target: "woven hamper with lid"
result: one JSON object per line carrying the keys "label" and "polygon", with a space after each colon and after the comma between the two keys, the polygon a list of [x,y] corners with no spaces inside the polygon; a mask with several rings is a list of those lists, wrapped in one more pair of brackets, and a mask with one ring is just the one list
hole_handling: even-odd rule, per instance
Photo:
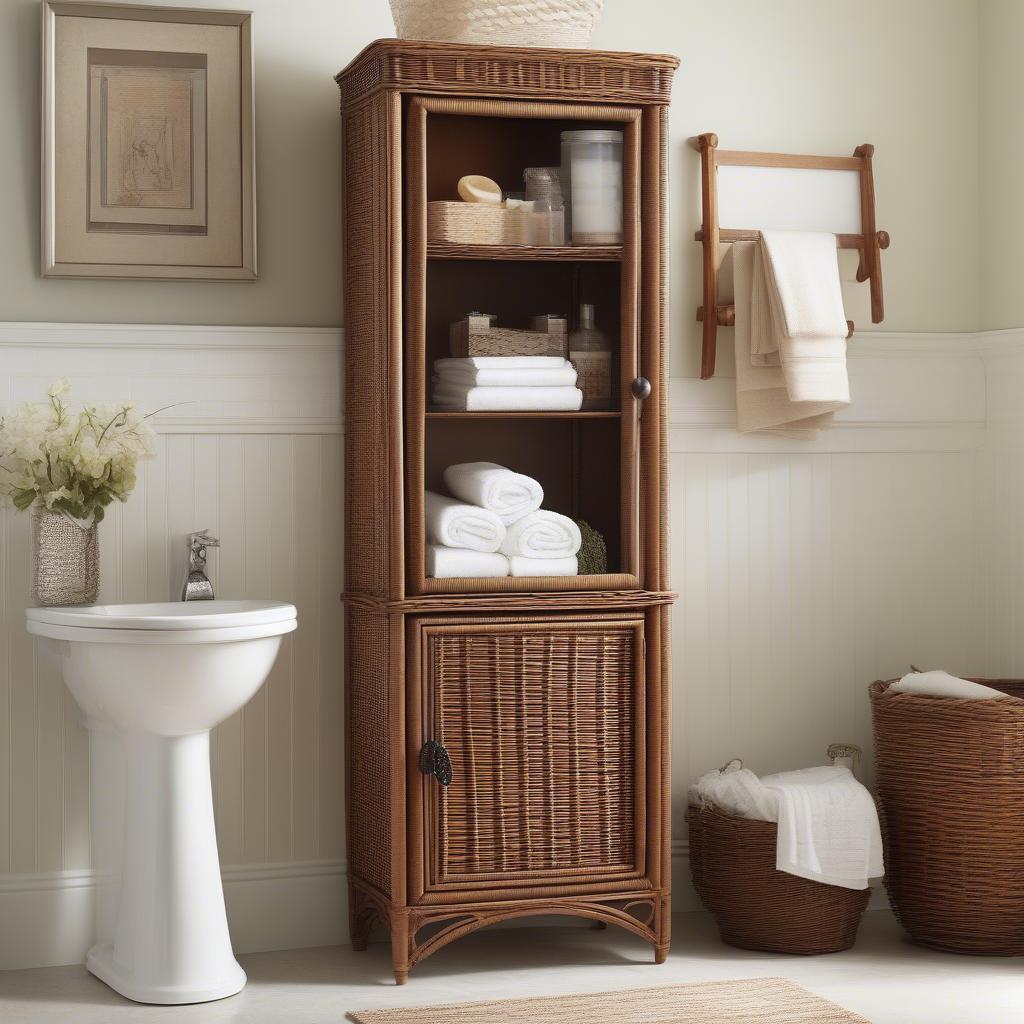
{"label": "woven hamper with lid", "polygon": [[872,890],[856,890],[814,882],[775,869],[777,826],[774,822],[754,820],[729,815],[716,808],[691,806],[688,811],[689,853],[693,883],[702,903],[715,915],[723,943],[748,950],[810,955],[836,952],[852,947]]}
{"label": "woven hamper with lid", "polygon": [[491,0],[389,0],[398,38],[442,41],[459,43],[568,48],[584,48],[588,45],[593,28],[603,9],[603,0],[522,0],[502,3]]}
{"label": "woven hamper with lid", "polygon": [[1024,680],[977,680],[1013,696],[1012,700],[972,700],[885,692],[897,680],[877,681],[870,687],[875,739],[876,778],[886,862],[886,884],[896,916],[915,942],[960,953],[1024,956],[1024,698]]}

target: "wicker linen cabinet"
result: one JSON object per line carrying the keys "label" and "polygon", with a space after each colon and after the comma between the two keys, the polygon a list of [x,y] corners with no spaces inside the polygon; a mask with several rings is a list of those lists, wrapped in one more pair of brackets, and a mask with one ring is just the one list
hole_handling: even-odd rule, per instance
{"label": "wicker linen cabinet", "polygon": [[[454,940],[488,924],[531,915],[573,915],[623,927],[652,943],[658,963],[668,955],[670,926],[669,659],[668,655],[667,500],[665,335],[667,106],[676,58],[625,53],[510,48],[385,40],[371,44],[338,77],[343,118],[346,369],[345,583],[346,797],[351,936],[355,948],[364,948],[374,921],[390,930],[395,978],[401,985],[414,964]],[[613,400],[609,409],[574,412],[444,412],[431,410],[430,379],[433,360],[449,354],[449,325],[473,310],[486,310],[504,324],[523,325],[534,315],[572,309],[589,302],[613,343]],[[538,479],[545,489],[545,507],[585,520],[605,538],[609,563],[603,575],[434,580],[425,574],[424,489],[442,491],[441,474],[450,463],[497,462]],[[427,203],[457,199],[456,182],[465,173],[485,174],[509,190],[520,187],[524,167],[559,165],[562,131],[597,127],[623,132],[623,238],[617,245],[492,245],[428,240]]]}

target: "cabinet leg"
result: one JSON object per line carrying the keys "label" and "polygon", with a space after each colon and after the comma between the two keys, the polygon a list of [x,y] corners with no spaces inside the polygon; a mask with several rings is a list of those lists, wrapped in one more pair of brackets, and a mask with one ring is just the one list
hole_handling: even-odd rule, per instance
{"label": "cabinet leg", "polygon": [[668,944],[655,946],[655,964],[662,964],[666,962],[668,956],[669,948],[670,948]]}
{"label": "cabinet leg", "polygon": [[390,925],[391,933],[393,970],[396,985],[404,985],[408,979],[410,966],[409,961],[409,919],[407,914],[401,913],[392,914]]}
{"label": "cabinet leg", "polygon": [[374,909],[363,893],[351,885],[349,891],[349,925],[351,945],[354,951],[365,951],[368,946],[368,941],[374,918]]}

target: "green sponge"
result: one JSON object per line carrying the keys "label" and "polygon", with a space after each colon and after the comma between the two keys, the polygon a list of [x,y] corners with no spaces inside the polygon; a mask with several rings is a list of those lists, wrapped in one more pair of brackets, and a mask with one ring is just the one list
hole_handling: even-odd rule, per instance
{"label": "green sponge", "polygon": [[581,548],[578,554],[578,574],[583,575],[600,575],[606,573],[608,564],[607,547],[602,534],[596,530],[584,520],[575,520],[576,524],[580,529],[582,540]]}

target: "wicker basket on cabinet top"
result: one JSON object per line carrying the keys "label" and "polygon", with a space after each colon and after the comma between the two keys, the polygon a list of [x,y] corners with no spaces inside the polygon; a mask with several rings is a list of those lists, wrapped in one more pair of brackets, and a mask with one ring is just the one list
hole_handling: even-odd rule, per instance
{"label": "wicker basket on cabinet top", "polygon": [[870,688],[875,740],[876,778],[886,862],[886,884],[896,916],[915,941],[928,946],[963,953],[997,955],[1024,955],[1024,698],[1024,681],[977,679],[982,683],[1012,695],[1011,699],[973,700],[886,692],[895,680],[876,681]]}
{"label": "wicker basket on cabinet top", "polygon": [[389,0],[398,38],[497,45],[584,48],[588,45],[593,28],[603,9],[603,0],[521,0],[515,4],[491,2],[487,0]]}

